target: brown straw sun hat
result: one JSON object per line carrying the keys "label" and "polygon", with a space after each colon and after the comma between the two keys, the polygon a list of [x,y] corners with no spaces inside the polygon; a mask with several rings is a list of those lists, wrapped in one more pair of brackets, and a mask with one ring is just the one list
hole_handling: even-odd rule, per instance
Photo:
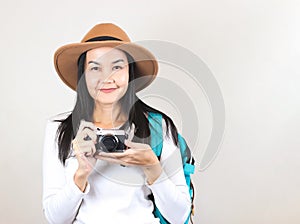
{"label": "brown straw sun hat", "polygon": [[80,55],[85,52],[92,49],[102,47],[113,47],[127,52],[132,56],[136,64],[135,75],[135,79],[140,78],[136,84],[136,91],[141,90],[149,85],[156,77],[158,69],[158,64],[153,54],[142,46],[132,43],[126,33],[119,27],[110,23],[103,23],[95,26],[86,34],[80,43],[75,43],[64,45],[57,50],[54,55],[54,62],[56,70],[58,74],[65,84],[75,91],[77,86],[78,70],[77,64]]}

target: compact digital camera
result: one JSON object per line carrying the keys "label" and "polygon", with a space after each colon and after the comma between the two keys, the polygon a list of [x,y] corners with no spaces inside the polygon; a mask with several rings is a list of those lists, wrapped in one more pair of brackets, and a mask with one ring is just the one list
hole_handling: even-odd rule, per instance
{"label": "compact digital camera", "polygon": [[124,142],[127,137],[127,136],[124,130],[108,129],[98,129],[97,127],[97,133],[96,131],[97,136],[97,140],[96,147],[97,152],[101,151],[106,152],[122,152],[124,151],[126,146],[125,146]]}

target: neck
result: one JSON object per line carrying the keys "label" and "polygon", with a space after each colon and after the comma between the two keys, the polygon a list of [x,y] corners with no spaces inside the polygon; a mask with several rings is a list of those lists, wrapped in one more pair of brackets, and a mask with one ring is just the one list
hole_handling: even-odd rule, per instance
{"label": "neck", "polygon": [[122,112],[120,104],[100,105],[96,103],[95,102],[95,106],[93,114],[93,120],[95,125],[102,128],[112,128],[117,127],[121,125],[126,122],[127,119],[124,113]]}

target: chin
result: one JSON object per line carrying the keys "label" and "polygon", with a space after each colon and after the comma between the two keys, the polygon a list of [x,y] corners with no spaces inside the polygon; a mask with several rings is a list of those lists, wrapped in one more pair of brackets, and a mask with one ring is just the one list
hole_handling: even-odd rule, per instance
{"label": "chin", "polygon": [[108,100],[101,98],[103,99],[99,99],[95,101],[98,103],[104,105],[113,105],[117,103],[118,103],[118,99],[106,99]]}

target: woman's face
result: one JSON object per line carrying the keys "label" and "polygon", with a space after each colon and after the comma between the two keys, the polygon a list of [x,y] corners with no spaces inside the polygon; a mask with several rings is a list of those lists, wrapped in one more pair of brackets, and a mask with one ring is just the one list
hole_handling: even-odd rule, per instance
{"label": "woman's face", "polygon": [[96,103],[103,105],[110,105],[114,104],[120,100],[124,96],[126,92],[128,87],[129,75],[129,70],[128,61],[125,53],[117,49],[108,47],[102,47],[94,49],[88,51],[86,55],[85,70],[85,74],[87,86],[89,93]]}

